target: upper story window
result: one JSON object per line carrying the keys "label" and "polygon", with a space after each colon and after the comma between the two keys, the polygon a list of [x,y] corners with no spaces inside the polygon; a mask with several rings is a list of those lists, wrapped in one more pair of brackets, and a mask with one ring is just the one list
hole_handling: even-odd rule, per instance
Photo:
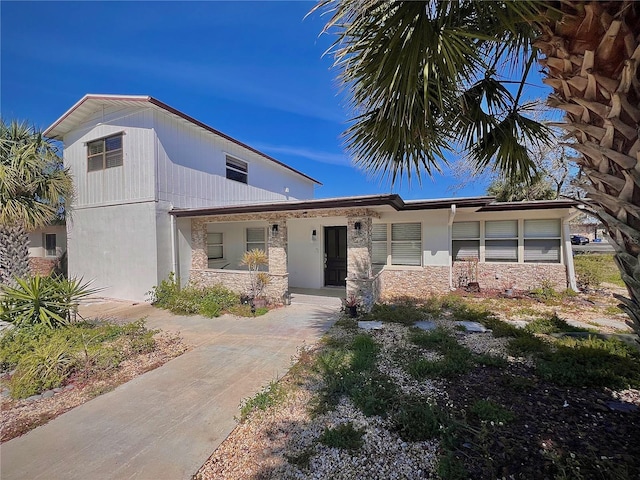
{"label": "upper story window", "polygon": [[107,137],[87,143],[88,163],[87,162],[89,172],[102,170],[123,165],[122,133]]}
{"label": "upper story window", "polygon": [[226,178],[232,180],[247,184],[248,174],[248,164],[245,162],[226,155]]}

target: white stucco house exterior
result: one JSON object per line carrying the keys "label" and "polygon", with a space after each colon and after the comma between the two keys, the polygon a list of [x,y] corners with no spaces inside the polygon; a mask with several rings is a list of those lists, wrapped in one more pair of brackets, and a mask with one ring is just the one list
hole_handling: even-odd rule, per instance
{"label": "white stucco house exterior", "polygon": [[139,301],[173,270],[184,285],[189,281],[202,285],[220,282],[237,291],[245,291],[249,280],[239,264],[243,252],[256,247],[268,252],[270,282],[264,294],[273,301],[280,302],[292,288],[341,288],[368,303],[400,296],[417,296],[446,291],[476,280],[482,288],[532,288],[547,280],[562,289],[575,287],[568,221],[576,213],[572,201],[497,203],[490,197],[404,201],[397,195],[377,195],[314,200],[314,186],[320,182],[148,96],[86,95],[50,126],[44,134],[64,142],[64,164],[72,169],[77,192],[72,218],[67,224],[68,273],[94,280],[94,286],[105,288],[104,296]]}

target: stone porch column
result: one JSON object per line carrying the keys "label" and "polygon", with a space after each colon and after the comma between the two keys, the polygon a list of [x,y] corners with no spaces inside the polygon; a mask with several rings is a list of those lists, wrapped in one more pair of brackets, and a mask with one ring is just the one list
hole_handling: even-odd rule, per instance
{"label": "stone porch column", "polygon": [[377,299],[376,298],[372,275],[371,259],[372,241],[372,218],[369,216],[349,216],[347,220],[347,296],[353,295],[359,298],[365,309],[369,311]]}
{"label": "stone porch column", "polygon": [[191,268],[195,270],[208,268],[207,237],[207,224],[205,219],[192,219],[191,230],[191,239],[192,257]]}
{"label": "stone porch column", "polygon": [[[286,218],[268,223],[268,246],[269,268],[269,273],[277,275],[287,274],[287,227]],[[274,225],[277,226],[277,232],[273,232]]]}

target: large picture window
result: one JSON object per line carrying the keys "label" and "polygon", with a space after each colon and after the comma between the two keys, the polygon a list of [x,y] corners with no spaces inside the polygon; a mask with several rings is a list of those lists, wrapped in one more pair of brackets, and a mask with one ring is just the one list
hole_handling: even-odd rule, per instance
{"label": "large picture window", "polygon": [[103,170],[109,168],[117,167],[123,165],[123,157],[122,134],[118,134],[87,143],[87,168],[88,172]]}
{"label": "large picture window", "polygon": [[226,178],[232,180],[246,184],[248,183],[248,165],[246,162],[227,156],[226,159]]}

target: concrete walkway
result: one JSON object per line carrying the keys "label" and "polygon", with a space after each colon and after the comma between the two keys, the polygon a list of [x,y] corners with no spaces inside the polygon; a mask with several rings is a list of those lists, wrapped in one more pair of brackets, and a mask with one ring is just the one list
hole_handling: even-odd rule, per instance
{"label": "concrete walkway", "polygon": [[263,386],[286,373],[299,346],[316,342],[335,320],[340,300],[299,295],[290,306],[272,311],[263,317],[245,318],[226,316],[215,319],[175,316],[144,304],[108,303],[99,302],[83,307],[80,312],[85,317],[97,315],[135,319],[146,316],[147,326],[180,333],[186,342],[197,347],[178,358],[60,416],[47,424],[0,446],[0,476],[1,480],[116,479],[168,480],[189,479],[233,429],[241,400],[254,394]]}

